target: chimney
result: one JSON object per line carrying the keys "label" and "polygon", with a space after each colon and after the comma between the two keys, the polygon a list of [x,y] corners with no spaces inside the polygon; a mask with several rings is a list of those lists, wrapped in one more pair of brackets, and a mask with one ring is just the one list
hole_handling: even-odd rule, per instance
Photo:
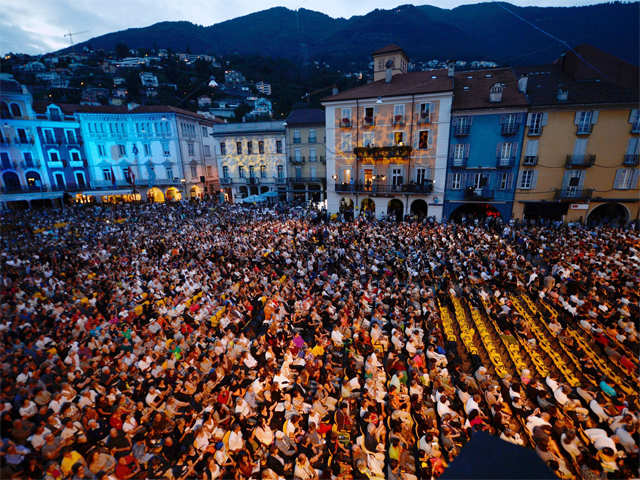
{"label": "chimney", "polygon": [[527,92],[528,77],[526,75],[522,75],[518,81],[518,89],[521,93],[526,94]]}
{"label": "chimney", "polygon": [[557,100],[560,101],[567,101],[568,99],[568,89],[564,88],[563,86],[559,86],[558,88],[557,95]]}
{"label": "chimney", "polygon": [[337,87],[333,87],[332,90],[332,95],[336,95],[340,92],[339,91]]}
{"label": "chimney", "polygon": [[447,68],[448,72],[447,73],[449,78],[453,78],[454,76],[455,68],[455,64],[454,62],[450,62],[447,64]]}

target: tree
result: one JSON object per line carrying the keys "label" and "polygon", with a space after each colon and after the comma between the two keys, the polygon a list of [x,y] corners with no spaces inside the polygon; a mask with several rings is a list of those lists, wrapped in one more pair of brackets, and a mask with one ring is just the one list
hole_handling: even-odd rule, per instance
{"label": "tree", "polygon": [[124,42],[120,42],[116,44],[115,48],[115,52],[116,56],[120,59],[129,56],[129,48]]}

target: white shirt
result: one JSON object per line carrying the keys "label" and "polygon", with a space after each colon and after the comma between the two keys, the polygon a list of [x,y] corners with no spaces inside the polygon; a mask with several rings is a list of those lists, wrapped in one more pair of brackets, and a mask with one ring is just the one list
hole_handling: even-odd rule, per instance
{"label": "white shirt", "polygon": [[239,450],[243,448],[243,439],[242,432],[235,433],[237,432],[232,431],[229,436],[228,443],[230,452],[231,451],[235,451]]}

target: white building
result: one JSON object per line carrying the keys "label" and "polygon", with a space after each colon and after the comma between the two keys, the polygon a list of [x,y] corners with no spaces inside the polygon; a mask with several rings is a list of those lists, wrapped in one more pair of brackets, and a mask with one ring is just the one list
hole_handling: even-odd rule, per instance
{"label": "white building", "polygon": [[214,125],[214,137],[217,144],[218,166],[220,174],[220,183],[226,201],[233,202],[249,196],[270,192],[276,192],[281,199],[286,199],[287,181],[287,167],[285,147],[285,124],[281,121],[267,121]]}
{"label": "white building", "polygon": [[157,88],[159,84],[156,75],[151,72],[139,72],[139,78],[141,83],[143,87],[148,88]]}
{"label": "white building", "polygon": [[272,92],[271,85],[270,83],[260,81],[256,83],[256,89],[261,93],[265,95],[270,96]]}

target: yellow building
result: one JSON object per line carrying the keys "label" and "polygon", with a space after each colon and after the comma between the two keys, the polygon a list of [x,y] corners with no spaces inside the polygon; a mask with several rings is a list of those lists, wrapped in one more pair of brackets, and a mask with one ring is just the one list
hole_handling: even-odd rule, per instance
{"label": "yellow building", "polygon": [[514,204],[513,219],[533,219],[540,218],[570,222],[580,221],[596,225],[605,222],[624,223],[638,219],[640,197],[637,183],[640,175],[638,149],[640,126],[637,93],[623,85],[613,83],[601,78],[575,78],[560,62],[552,65],[518,69],[521,85],[525,86],[530,105]]}

